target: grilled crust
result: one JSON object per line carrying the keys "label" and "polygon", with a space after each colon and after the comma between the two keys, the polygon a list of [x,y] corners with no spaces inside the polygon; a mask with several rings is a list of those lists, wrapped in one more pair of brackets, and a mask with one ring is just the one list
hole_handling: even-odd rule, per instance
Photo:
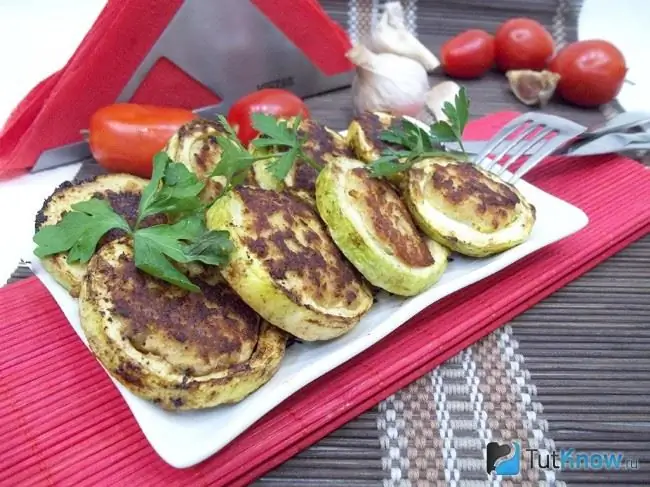
{"label": "grilled crust", "polygon": [[228,230],[235,246],[228,263],[221,271],[225,279],[242,298],[266,320],[299,338],[309,341],[332,339],[349,331],[369,309],[373,302],[372,295],[363,281],[332,241],[321,221],[309,205],[286,194],[254,187],[239,187],[218,200],[207,213],[208,228],[215,230]]}
{"label": "grilled crust", "polygon": [[348,144],[352,149],[356,158],[366,163],[370,163],[379,158],[382,151],[388,147],[388,144],[380,139],[381,132],[390,128],[394,128],[399,125],[399,119],[391,114],[380,112],[364,112],[352,120],[348,128],[346,139]]}
{"label": "grilled crust", "polygon": [[424,238],[415,225],[406,207],[389,183],[371,177],[363,163],[352,159],[341,158],[327,166],[319,176],[316,193],[319,213],[325,222],[333,239],[348,259],[371,284],[394,294],[406,296],[416,295],[433,285],[441,276],[447,266],[448,253],[445,248]]}
{"label": "grilled crust", "polygon": [[446,158],[431,158],[417,163],[408,171],[403,196],[421,230],[431,238],[457,252],[474,257],[485,257],[511,248],[526,240],[532,230],[536,215],[535,207],[525,199],[517,189],[473,164]]}
{"label": "grilled crust", "polygon": [[[212,407],[217,405],[238,402],[266,383],[278,369],[285,350],[286,334],[262,320],[242,303],[233,292],[219,287],[204,288],[204,294],[189,296],[189,303],[195,303],[196,310],[187,310],[188,293],[144,274],[137,279],[117,282],[110,276],[120,276],[120,269],[132,264],[132,251],[127,239],[120,239],[105,245],[91,260],[81,288],[79,303],[82,329],[94,354],[112,376],[134,394],[151,401],[168,410],[186,410]],[[183,315],[193,322],[162,323],[165,317],[161,316],[153,322],[139,323],[147,328],[146,337],[133,331],[137,327],[136,318],[124,316],[122,300],[125,292],[115,293],[118,288],[133,296],[134,304],[142,307],[141,314],[156,313],[146,297],[148,293],[152,301],[161,297],[168,301],[169,310],[179,305],[183,307]],[[191,352],[198,347],[199,357],[210,356],[219,363],[206,370],[206,361],[197,357],[195,365],[190,360],[196,355]],[[160,352],[147,345],[148,339],[155,340]],[[233,321],[239,322],[240,334],[233,331]],[[181,358],[172,354],[172,350],[185,354]],[[232,356],[243,353],[242,358]],[[206,314],[205,308],[213,310]]]}
{"label": "grilled crust", "polygon": [[[139,199],[142,191],[149,180],[126,174],[108,174],[78,182],[64,182],[45,201],[41,209],[37,214],[35,224],[35,230],[38,231],[41,227],[58,223],[66,212],[70,211],[73,204],[88,200],[95,196],[105,196],[110,192],[121,198],[119,204],[122,208],[121,214],[129,219],[129,213],[136,215]],[[41,262],[44,268],[74,297],[78,296],[82,280],[86,272],[87,265],[78,263],[72,264],[68,263],[66,253],[62,253],[42,258]],[[120,235],[115,233],[108,238],[114,238]]]}

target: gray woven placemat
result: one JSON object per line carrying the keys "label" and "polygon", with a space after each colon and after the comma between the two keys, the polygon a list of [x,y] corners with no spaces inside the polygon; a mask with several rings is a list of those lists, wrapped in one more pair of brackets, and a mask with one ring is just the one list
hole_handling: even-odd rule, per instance
{"label": "gray woven placemat", "polygon": [[[585,485],[650,485],[650,263],[650,238],[645,238],[559,291],[490,336],[392,396],[257,481],[259,486],[392,486]],[[578,3],[565,0],[496,0],[404,0],[411,24],[426,44],[436,50],[447,37],[468,28],[482,28],[492,32],[502,20],[515,16],[531,16],[547,24],[558,41],[574,39]],[[485,471],[485,448],[489,438],[520,439],[544,449],[577,448],[591,451],[616,450],[640,460],[639,469],[627,472],[557,472],[523,467],[521,480],[489,481]],[[482,80],[466,83],[473,102],[473,117],[496,111],[524,108],[509,94],[501,75],[493,74]],[[343,90],[308,100],[314,116],[336,129],[344,129],[351,114],[349,90]],[[373,0],[322,0],[328,12],[343,25],[363,31],[371,20],[367,8],[384,2]],[[547,110],[589,124],[602,120],[602,114],[592,110],[581,110],[555,103]],[[97,173],[95,165],[83,166],[80,176]],[[30,275],[24,266],[13,275],[15,279]]]}

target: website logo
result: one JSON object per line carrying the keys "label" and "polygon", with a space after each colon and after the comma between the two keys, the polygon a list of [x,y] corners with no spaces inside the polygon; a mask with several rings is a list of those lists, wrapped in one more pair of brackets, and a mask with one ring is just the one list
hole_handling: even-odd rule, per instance
{"label": "website logo", "polygon": [[510,444],[500,444],[496,442],[491,442],[487,444],[486,466],[486,470],[489,475],[494,471],[497,475],[508,476],[517,476],[520,472],[521,450],[521,446],[519,441],[515,441]]}

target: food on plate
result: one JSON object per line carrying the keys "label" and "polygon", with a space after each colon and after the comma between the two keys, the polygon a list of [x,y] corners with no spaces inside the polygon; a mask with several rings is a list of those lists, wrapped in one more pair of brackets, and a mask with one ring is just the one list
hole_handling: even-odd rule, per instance
{"label": "food on plate", "polygon": [[513,18],[503,23],[497,30],[495,34],[495,57],[498,68],[504,72],[521,69],[540,70],[544,69],[554,53],[555,46],[552,36],[544,26],[535,20],[527,18]]}
{"label": "food on plate", "polygon": [[455,251],[469,256],[482,257],[494,254],[518,245],[527,239],[531,232],[535,221],[535,209],[516,188],[490,173],[469,162],[463,162],[448,158],[430,158],[415,163],[408,173],[408,180],[405,186],[404,198],[416,222],[424,233],[433,239]]}
{"label": "food on plate", "polygon": [[511,89],[518,100],[527,105],[538,105],[543,106],[550,100],[554,93],[561,76],[555,73],[545,70],[541,71],[523,70],[514,70],[506,72],[506,75]]}
{"label": "food on plate", "polygon": [[447,41],[442,45],[440,57],[443,70],[450,76],[457,78],[468,79],[480,77],[490,70],[494,64],[495,60],[495,44],[494,37],[485,31],[477,29],[472,29],[462,33]]}
{"label": "food on plate", "polygon": [[109,172],[128,173],[147,178],[151,177],[153,156],[163,149],[169,138],[185,123],[196,118],[195,113],[184,109],[124,103],[107,106],[99,109],[91,117],[89,125],[88,143],[93,156],[99,164]]}
{"label": "food on plate", "polygon": [[81,183],[63,185],[47,200],[37,218],[36,253],[48,271],[79,300],[82,329],[93,352],[113,377],[132,392],[169,410],[204,408],[240,401],[267,382],[280,365],[289,335],[307,341],[335,339],[353,329],[372,307],[374,289],[406,297],[416,295],[435,285],[446,269],[451,249],[470,256],[488,256],[521,243],[528,237],[535,220],[535,210],[514,187],[468,162],[461,137],[470,114],[466,90],[452,83],[438,94],[447,99],[430,125],[384,112],[364,112],[354,119],[345,138],[303,115],[275,116],[258,112],[250,113],[250,122],[257,136],[245,145],[226,118],[218,115],[215,122],[196,119],[182,125],[155,157],[150,181],[126,174],[111,174]]}
{"label": "food on plate", "polygon": [[403,7],[399,1],[392,1],[384,4],[384,11],[378,22],[371,32],[370,41],[370,47],[373,52],[380,53],[390,53],[400,55],[418,61],[429,72],[434,70],[441,64],[433,53],[420,42],[408,29],[405,24],[405,16]]}
{"label": "food on plate", "polygon": [[557,89],[558,93],[563,99],[579,106],[590,107],[608,103],[617,96],[624,82],[627,70],[625,59],[620,51],[609,42],[601,40],[586,40],[572,43],[560,50],[550,63],[549,69],[561,76]]}
{"label": "food on plate", "polygon": [[299,116],[303,118],[309,118],[309,109],[300,97],[286,90],[273,88],[267,88],[245,95],[234,103],[228,111],[227,120],[234,129],[239,139],[245,146],[259,134],[253,126],[252,114],[257,112],[284,118]]}
{"label": "food on plate", "polygon": [[448,250],[433,242],[430,248],[413,222],[409,212],[397,193],[387,181],[371,177],[366,165],[359,161],[340,157],[326,166],[318,177],[316,195],[319,214],[326,224],[334,241],[348,259],[371,284],[394,294],[406,296],[415,295],[429,288],[440,278],[447,266]]}
{"label": "food on plate", "polygon": [[[74,183],[66,182],[57,188],[50,197],[46,199],[41,209],[36,216],[35,228],[37,233],[48,227],[52,227],[60,222],[66,214],[71,213],[73,205],[87,201],[93,198],[100,199],[108,202],[115,212],[120,215],[130,224],[134,223],[137,217],[139,201],[143,190],[147,184],[148,180],[126,174],[109,174],[99,176],[93,179]],[[69,252],[61,252],[41,257],[42,266],[73,296],[78,296],[81,282],[87,271],[87,264],[80,262],[69,262]],[[106,229],[107,233],[99,241],[100,245],[125,235],[122,229]],[[164,223],[167,219],[162,215],[153,215],[143,221],[143,226]]]}
{"label": "food on plate", "polygon": [[[183,125],[168,141],[164,149],[172,161],[185,165],[190,171],[194,173],[201,182],[205,183],[205,187],[201,193],[201,199],[207,202],[213,201],[223,190],[226,179],[222,176],[211,176],[221,159],[222,150],[216,137],[225,135],[223,129],[219,122],[203,119],[197,119]],[[252,182],[252,177],[248,180]]]}
{"label": "food on plate", "polygon": [[234,248],[226,265],[222,267],[222,275],[244,301],[269,322],[299,338],[310,341],[335,338],[349,331],[369,309],[373,301],[372,295],[365,284],[332,241],[316,212],[307,204],[284,193],[247,186],[239,186],[216,201],[207,213],[207,225],[209,229],[229,232]]}
{"label": "food on plate", "polygon": [[[318,170],[304,160],[297,159],[284,179],[278,180],[269,169],[269,163],[272,159],[257,161],[254,165],[254,175],[256,183],[264,189],[283,190],[305,201],[314,206],[315,202],[314,196],[316,179],[318,175]],[[297,136],[304,141],[301,145],[303,154],[312,162],[321,167],[340,156],[350,156],[351,152],[344,137],[323,125],[313,120],[300,120],[297,129]],[[253,154],[273,154],[279,148],[272,147],[253,148]]]}
{"label": "food on plate", "polygon": [[227,233],[206,231],[204,219],[205,204],[198,197],[204,186],[183,164],[171,162],[166,153],[158,153],[155,158],[152,179],[147,182],[139,195],[133,195],[129,202],[127,219],[97,192],[85,196],[85,200],[73,204],[55,221],[38,229],[34,237],[37,246],[34,250],[35,255],[42,259],[61,254],[67,254],[66,263],[87,263],[106,236],[116,231],[133,238],[136,266],[144,272],[187,290],[198,292],[199,288],[190,281],[185,273],[195,262],[218,266],[227,260],[231,247]]}
{"label": "food on plate", "polygon": [[373,52],[367,47],[362,44],[357,44],[350,49],[345,56],[356,66],[355,75],[352,82],[352,94],[353,106],[357,114],[367,111],[381,111],[399,115],[417,116],[423,108],[425,96],[429,88],[429,81],[426,69],[419,62],[407,57],[388,52],[378,53]]}
{"label": "food on plate", "polygon": [[391,128],[397,129],[401,123],[400,118],[385,112],[364,112],[354,117],[349,126],[347,132],[347,139],[349,146],[353,149],[354,153],[359,160],[369,163],[378,159],[384,150],[391,145],[380,138],[382,132]]}
{"label": "food on plate", "polygon": [[103,246],[91,259],[81,290],[79,304],[82,329],[94,354],[114,378],[135,394],[170,410],[200,409],[242,400],[268,381],[278,369],[285,350],[286,334],[265,322],[252,310],[225,284],[210,285],[196,278],[195,283],[202,289],[200,293],[189,292],[140,272],[135,266],[132,248],[128,239],[122,238]]}

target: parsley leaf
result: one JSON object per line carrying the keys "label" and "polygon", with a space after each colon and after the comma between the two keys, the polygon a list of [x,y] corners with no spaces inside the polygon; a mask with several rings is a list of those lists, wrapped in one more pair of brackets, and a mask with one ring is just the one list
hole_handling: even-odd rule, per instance
{"label": "parsley leaf", "polygon": [[172,237],[162,242],[160,240],[164,233],[163,231],[141,233],[147,229],[143,229],[136,234],[134,240],[134,247],[136,267],[146,273],[184,289],[194,292],[200,291],[200,288],[192,282],[169,261],[169,254],[177,256],[182,254],[175,245],[168,245],[174,241]]}
{"label": "parsley leaf", "polygon": [[[267,140],[273,141],[274,145],[292,147],[297,146],[298,138],[297,131],[293,129],[299,126],[301,121],[301,117],[297,117],[290,126],[291,121],[278,119],[270,115],[262,113],[253,113],[251,117],[254,129],[267,137]],[[257,146],[256,141],[252,143]]]}
{"label": "parsley leaf", "polygon": [[185,248],[186,255],[193,261],[198,261],[206,264],[219,266],[227,264],[230,253],[235,249],[227,231],[207,231],[199,236],[194,242]]}
{"label": "parsley leaf", "polygon": [[[184,165],[172,162],[166,154],[160,153],[154,159],[154,167],[151,180],[144,189],[140,200],[137,223],[134,229],[104,200],[95,198],[73,205],[58,224],[42,227],[33,238],[37,246],[35,253],[40,258],[67,251],[69,261],[86,263],[92,257],[101,238],[111,229],[121,229],[133,238],[136,267],[146,273],[187,290],[196,291],[201,290],[177,268],[174,263],[200,262],[210,265],[222,265],[226,263],[233,246],[227,231],[209,231],[205,224],[205,206],[198,196],[204,186]],[[145,228],[138,228],[145,217],[161,213],[176,217],[175,223],[157,225]]]}
{"label": "parsley leaf", "polygon": [[146,217],[160,213],[175,215],[195,211],[203,205],[198,196],[203,189],[205,184],[197,179],[196,175],[188,170],[183,164],[173,162],[166,154],[161,153],[165,155],[157,154],[154,160],[154,169],[152,179],[143,192],[139,207],[138,219],[136,225],[136,229]]}
{"label": "parsley leaf", "polygon": [[323,168],[308,155],[303,148],[306,141],[307,135],[300,132],[299,127],[303,119],[299,115],[292,120],[281,120],[263,113],[253,113],[251,117],[253,122],[253,127],[262,135],[252,142],[253,146],[257,148],[265,148],[272,147],[276,150],[271,154],[260,158],[275,158],[267,164],[267,168],[272,176],[279,180],[284,180],[296,162],[306,163],[313,167],[319,173]]}
{"label": "parsley leaf", "polygon": [[137,230],[134,235],[135,263],[138,268],[154,276],[188,290],[193,291],[199,291],[198,287],[173,265],[174,261],[180,263],[188,263],[197,261],[211,265],[226,265],[230,253],[234,248],[227,231],[208,231],[205,227],[203,215],[196,214],[185,218],[173,224],[163,224]]}
{"label": "parsley leaf", "polygon": [[298,148],[294,147],[281,154],[271,161],[267,163],[267,169],[273,177],[280,181],[284,180],[289,173],[294,163],[299,152]]}
{"label": "parsley leaf", "polygon": [[215,137],[221,149],[221,155],[220,160],[210,176],[221,176],[225,178],[226,182],[220,196],[226,193],[231,189],[244,183],[255,162],[264,159],[271,159],[272,155],[255,156],[246,149],[238,139],[234,129],[221,114],[216,117],[226,133]]}
{"label": "parsley leaf", "polygon": [[34,241],[38,246],[35,250],[35,254],[41,258],[63,252],[69,252],[67,260],[71,263],[79,262],[84,263],[89,261],[93,254],[100,239],[111,229],[120,229],[131,234],[131,229],[123,217],[115,213],[109,204],[104,200],[93,198],[92,199],[72,205],[72,211],[65,214],[61,221],[56,224],[42,227],[34,237]]}
{"label": "parsley leaf", "polygon": [[[442,110],[448,120],[435,122],[427,129],[404,118],[399,127],[384,131],[380,136],[381,140],[404,148],[399,150],[389,148],[383,151],[380,158],[369,164],[369,171],[373,177],[389,177],[409,169],[417,162],[427,158],[443,156],[466,160],[467,156],[464,150],[462,142],[462,134],[469,118],[469,101],[465,88],[461,88],[454,100],[454,104],[446,102]],[[446,151],[444,142],[457,142],[463,152]]]}

